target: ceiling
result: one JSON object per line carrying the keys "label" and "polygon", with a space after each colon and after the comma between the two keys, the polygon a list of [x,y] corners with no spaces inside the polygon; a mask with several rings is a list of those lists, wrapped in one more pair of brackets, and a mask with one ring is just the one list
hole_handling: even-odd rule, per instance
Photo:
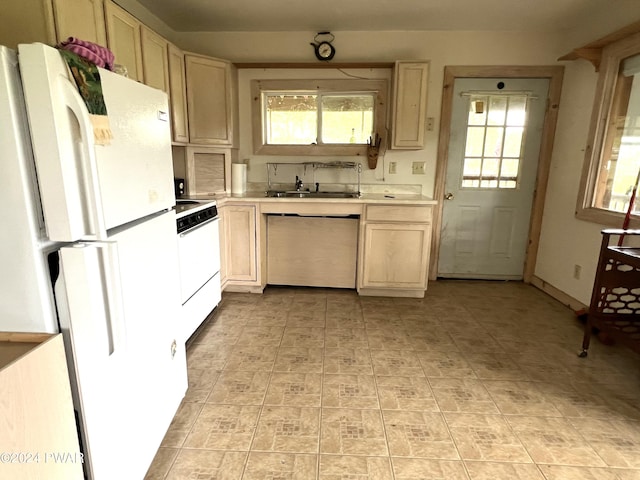
{"label": "ceiling", "polygon": [[392,31],[415,30],[502,30],[525,31],[560,31],[577,26],[587,18],[603,14],[615,4],[639,4],[639,0],[323,0],[317,1],[299,0],[137,0],[176,32],[213,31]]}

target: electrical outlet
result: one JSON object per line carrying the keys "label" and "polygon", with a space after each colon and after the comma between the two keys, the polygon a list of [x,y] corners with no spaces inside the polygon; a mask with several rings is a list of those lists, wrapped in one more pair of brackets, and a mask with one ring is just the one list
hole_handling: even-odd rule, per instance
{"label": "electrical outlet", "polygon": [[425,173],[425,162],[413,162],[412,165],[412,174],[417,175],[424,175]]}
{"label": "electrical outlet", "polygon": [[434,129],[434,118],[432,117],[428,117],[426,120],[426,130],[429,131],[433,131]]}
{"label": "electrical outlet", "polygon": [[396,174],[397,172],[396,168],[397,164],[395,161],[389,163],[389,174]]}
{"label": "electrical outlet", "polygon": [[575,264],[574,266],[574,270],[573,275],[574,279],[580,279],[581,273],[581,269],[582,269],[581,265]]}

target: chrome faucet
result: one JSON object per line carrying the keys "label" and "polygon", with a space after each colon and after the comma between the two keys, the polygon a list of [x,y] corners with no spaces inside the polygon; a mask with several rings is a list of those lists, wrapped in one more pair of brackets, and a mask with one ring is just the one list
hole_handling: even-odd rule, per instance
{"label": "chrome faucet", "polygon": [[304,186],[302,179],[301,179],[296,175],[295,187],[296,191],[300,191]]}

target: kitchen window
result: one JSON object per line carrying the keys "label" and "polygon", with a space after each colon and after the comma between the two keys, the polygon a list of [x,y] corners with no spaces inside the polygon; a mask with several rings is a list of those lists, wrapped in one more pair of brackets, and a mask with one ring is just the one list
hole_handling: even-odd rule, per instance
{"label": "kitchen window", "polygon": [[[623,218],[628,209],[631,195],[639,177],[640,163],[640,33],[608,45],[603,51],[590,132],[591,144],[587,146],[587,152],[578,201],[577,217],[606,225],[621,227]],[[632,212],[635,223],[640,213],[640,201],[636,201]],[[640,226],[640,221],[634,227]]]}
{"label": "kitchen window", "polygon": [[281,155],[366,155],[367,142],[377,134],[384,137],[387,105],[387,82],[383,80],[253,80],[252,85],[254,150],[256,154]]}

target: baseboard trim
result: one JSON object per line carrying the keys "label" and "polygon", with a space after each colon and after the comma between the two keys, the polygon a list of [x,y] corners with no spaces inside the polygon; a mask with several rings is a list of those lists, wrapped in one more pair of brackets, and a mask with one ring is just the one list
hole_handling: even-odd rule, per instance
{"label": "baseboard trim", "polygon": [[549,295],[576,312],[588,309],[586,305],[547,282],[534,275],[531,279],[531,285],[532,285]]}

